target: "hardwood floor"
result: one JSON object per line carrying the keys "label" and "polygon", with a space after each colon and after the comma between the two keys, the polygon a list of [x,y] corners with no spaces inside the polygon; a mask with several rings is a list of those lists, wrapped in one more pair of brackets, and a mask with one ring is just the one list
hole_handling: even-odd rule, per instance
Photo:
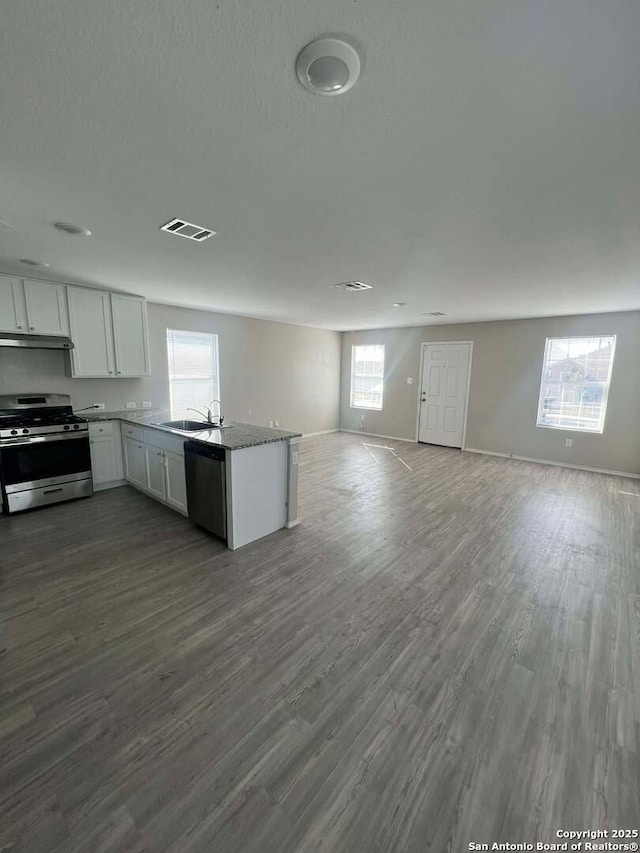
{"label": "hardwood floor", "polygon": [[376,439],[364,446],[359,436],[340,434],[305,440],[300,457],[300,525],[232,553],[174,513],[127,487],[99,493],[94,498],[0,520],[3,638],[0,726],[0,851],[92,852],[211,851],[463,851],[471,841],[553,842],[558,829],[635,829],[640,823],[640,481]]}

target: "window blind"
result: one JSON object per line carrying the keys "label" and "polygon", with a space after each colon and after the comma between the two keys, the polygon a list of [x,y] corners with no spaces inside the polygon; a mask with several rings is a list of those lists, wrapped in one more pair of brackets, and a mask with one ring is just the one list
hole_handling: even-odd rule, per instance
{"label": "window blind", "polygon": [[167,329],[167,344],[170,396],[171,414],[172,418],[188,418],[194,415],[188,411],[189,407],[203,410],[212,400],[220,398],[218,338],[216,334]]}

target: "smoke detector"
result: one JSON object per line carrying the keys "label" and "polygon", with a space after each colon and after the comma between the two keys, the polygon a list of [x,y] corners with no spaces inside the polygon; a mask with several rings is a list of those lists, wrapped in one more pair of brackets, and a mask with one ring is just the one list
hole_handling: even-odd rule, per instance
{"label": "smoke detector", "polygon": [[356,82],[360,74],[361,66],[360,59],[355,49],[344,40],[336,38],[320,38],[306,45],[300,52],[296,60],[296,72],[300,82],[304,87],[315,94],[324,95],[337,95],[348,91]]}
{"label": "smoke detector", "polygon": [[216,234],[213,230],[199,226],[181,219],[175,218],[160,227],[160,230],[196,241],[201,242]]}
{"label": "smoke detector", "polygon": [[361,291],[372,289],[372,286],[361,281],[353,280],[355,281],[349,281],[336,284],[335,287],[350,291],[356,292]]}

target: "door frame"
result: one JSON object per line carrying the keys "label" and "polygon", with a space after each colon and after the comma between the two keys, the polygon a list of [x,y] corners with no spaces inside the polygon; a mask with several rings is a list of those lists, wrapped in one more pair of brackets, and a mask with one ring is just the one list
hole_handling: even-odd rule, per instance
{"label": "door frame", "polygon": [[463,422],[462,443],[461,450],[466,450],[467,423],[469,404],[474,342],[471,340],[464,340],[462,341],[422,341],[420,348],[420,358],[417,403],[415,434],[415,441],[419,444],[419,431],[421,408],[421,398],[423,379],[424,356],[425,348],[431,345],[448,345],[446,344],[460,345],[465,344],[469,346],[469,358]]}

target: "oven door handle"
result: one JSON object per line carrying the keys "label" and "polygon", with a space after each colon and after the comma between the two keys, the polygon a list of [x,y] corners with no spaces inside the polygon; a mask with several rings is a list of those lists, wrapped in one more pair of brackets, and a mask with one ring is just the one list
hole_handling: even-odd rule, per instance
{"label": "oven door handle", "polygon": [[81,432],[67,432],[59,434],[40,435],[26,436],[0,440],[0,449],[8,449],[12,447],[66,440],[70,440],[89,439],[88,430]]}

